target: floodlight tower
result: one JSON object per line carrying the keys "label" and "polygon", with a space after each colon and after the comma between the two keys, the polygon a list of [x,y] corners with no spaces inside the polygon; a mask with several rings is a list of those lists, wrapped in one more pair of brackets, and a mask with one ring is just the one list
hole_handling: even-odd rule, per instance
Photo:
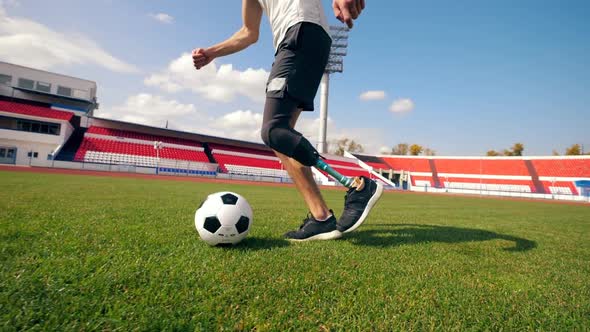
{"label": "floodlight tower", "polygon": [[321,153],[325,153],[327,149],[326,133],[327,131],[328,106],[329,86],[329,75],[333,73],[343,73],[343,59],[347,53],[349,28],[340,26],[330,26],[330,32],[332,39],[332,44],[328,62],[320,84],[320,125],[317,150]]}

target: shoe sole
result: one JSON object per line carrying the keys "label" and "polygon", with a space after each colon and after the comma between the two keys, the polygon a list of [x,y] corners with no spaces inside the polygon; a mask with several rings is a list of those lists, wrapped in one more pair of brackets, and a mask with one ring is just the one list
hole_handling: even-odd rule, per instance
{"label": "shoe sole", "polygon": [[340,238],[342,235],[341,231],[335,230],[330,232],[325,233],[321,233],[304,239],[288,239],[289,241],[300,242],[310,241],[317,240],[332,240]]}
{"label": "shoe sole", "polygon": [[361,216],[358,221],[349,228],[342,233],[348,233],[353,231],[359,227],[360,227],[363,222],[364,222],[368,215],[371,210],[380,198],[383,192],[383,185],[379,183],[376,183],[377,187],[376,191],[370,199]]}

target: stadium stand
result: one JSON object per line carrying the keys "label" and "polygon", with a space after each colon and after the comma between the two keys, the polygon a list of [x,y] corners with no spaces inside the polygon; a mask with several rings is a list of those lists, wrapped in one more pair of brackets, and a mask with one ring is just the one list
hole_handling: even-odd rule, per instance
{"label": "stadium stand", "polygon": [[391,168],[395,170],[403,170],[413,172],[431,172],[431,169],[427,159],[423,158],[419,158],[391,157],[383,156],[382,158],[387,165]]}
{"label": "stadium stand", "polygon": [[235,146],[220,144],[212,143],[208,143],[209,147],[213,150],[217,150],[229,152],[235,152],[245,154],[258,155],[263,156],[276,157],[274,153],[270,150],[261,150]]}
{"label": "stadium stand", "polygon": [[[152,144],[144,144],[130,143],[114,140],[109,140],[90,137],[86,136],[76,154],[75,161],[88,161],[86,154],[90,151],[101,153],[117,155],[123,155],[128,156],[128,159],[133,160],[133,158],[146,157],[156,157],[157,153]],[[186,161],[203,162],[208,164],[208,159],[205,153],[201,150],[188,150],[169,147],[165,147],[160,150],[159,154],[161,158]]]}
{"label": "stadium stand", "polygon": [[382,156],[383,160],[397,172],[410,172],[410,184],[416,188],[430,188],[447,190],[454,189],[467,193],[471,191],[488,192],[523,193],[559,195],[579,195],[579,191],[575,184],[575,180],[584,179],[590,177],[590,157],[517,157],[481,158],[459,157],[454,158],[438,157]]}
{"label": "stadium stand", "polygon": [[[171,137],[162,136],[96,126],[90,126],[84,135],[81,143],[74,157],[74,161],[93,163],[123,165],[130,165],[144,167],[157,167],[160,172],[178,174],[176,173],[215,175],[217,166],[210,164],[210,160],[201,143],[194,141]],[[158,151],[153,147],[156,141],[164,143]]]}
{"label": "stadium stand", "polygon": [[462,159],[453,159],[435,158],[435,163],[438,173],[467,174],[509,175],[528,176],[529,172],[526,167],[523,159],[511,160]]}
{"label": "stadium stand", "polygon": [[590,159],[586,158],[579,158],[561,159],[549,158],[547,159],[532,159],[530,162],[536,171],[540,184],[546,192],[557,194],[567,194],[576,195],[580,192],[572,180],[577,180],[590,177]]}
{"label": "stadium stand", "polygon": [[234,146],[219,144],[208,144],[213,157],[218,164],[221,172],[232,174],[284,178],[288,178],[288,174],[280,162],[279,158],[276,157],[272,151],[251,149]]}
{"label": "stadium stand", "polygon": [[40,118],[62,120],[67,121],[71,121],[74,116],[73,112],[68,112],[64,111],[54,110],[48,107],[44,107],[31,105],[27,104],[8,101],[0,100],[0,111],[10,113],[31,116]]}
{"label": "stadium stand", "polygon": [[116,129],[107,128],[96,126],[90,126],[87,131],[88,134],[100,135],[105,136],[105,138],[113,137],[117,137],[134,139],[138,140],[151,142],[160,141],[166,143],[178,145],[197,147],[201,147],[203,145],[194,141],[183,139],[163,136],[153,135],[135,132]]}
{"label": "stadium stand", "polygon": [[[530,179],[530,175],[523,159],[451,159],[437,158],[430,161],[434,164],[433,168],[436,170],[436,176],[433,176],[433,186],[438,177],[438,187],[443,188],[451,188],[471,190],[501,191],[516,192],[535,192],[536,187]],[[502,179],[502,176],[506,176],[510,178]],[[463,175],[473,175],[468,178]],[[491,179],[486,176],[494,176]]]}
{"label": "stadium stand", "polygon": [[362,161],[366,164],[376,170],[388,170],[392,168],[384,162],[366,161]]}
{"label": "stadium stand", "polygon": [[537,172],[540,177],[588,177],[588,172],[590,169],[590,159],[573,158],[571,159],[533,159],[531,161]]}

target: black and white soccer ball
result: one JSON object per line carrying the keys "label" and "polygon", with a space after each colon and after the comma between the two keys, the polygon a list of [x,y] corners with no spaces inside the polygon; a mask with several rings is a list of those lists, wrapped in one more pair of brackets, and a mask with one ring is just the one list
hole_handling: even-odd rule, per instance
{"label": "black and white soccer ball", "polygon": [[195,226],[202,240],[212,246],[223,244],[237,244],[246,237],[251,227],[253,214],[250,206],[246,199],[240,195],[232,192],[220,192],[209,195],[197,210],[195,214]]}

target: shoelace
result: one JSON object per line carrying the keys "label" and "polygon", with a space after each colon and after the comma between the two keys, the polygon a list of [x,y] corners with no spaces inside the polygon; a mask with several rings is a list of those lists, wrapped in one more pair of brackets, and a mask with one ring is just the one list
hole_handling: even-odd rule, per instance
{"label": "shoelace", "polygon": [[355,190],[354,188],[350,188],[346,193],[344,197],[345,202],[349,201],[348,200],[349,194],[350,194]]}
{"label": "shoelace", "polygon": [[312,215],[311,213],[308,213],[307,217],[303,219],[303,224],[298,228],[301,229],[307,225],[309,223],[314,220],[315,220]]}

